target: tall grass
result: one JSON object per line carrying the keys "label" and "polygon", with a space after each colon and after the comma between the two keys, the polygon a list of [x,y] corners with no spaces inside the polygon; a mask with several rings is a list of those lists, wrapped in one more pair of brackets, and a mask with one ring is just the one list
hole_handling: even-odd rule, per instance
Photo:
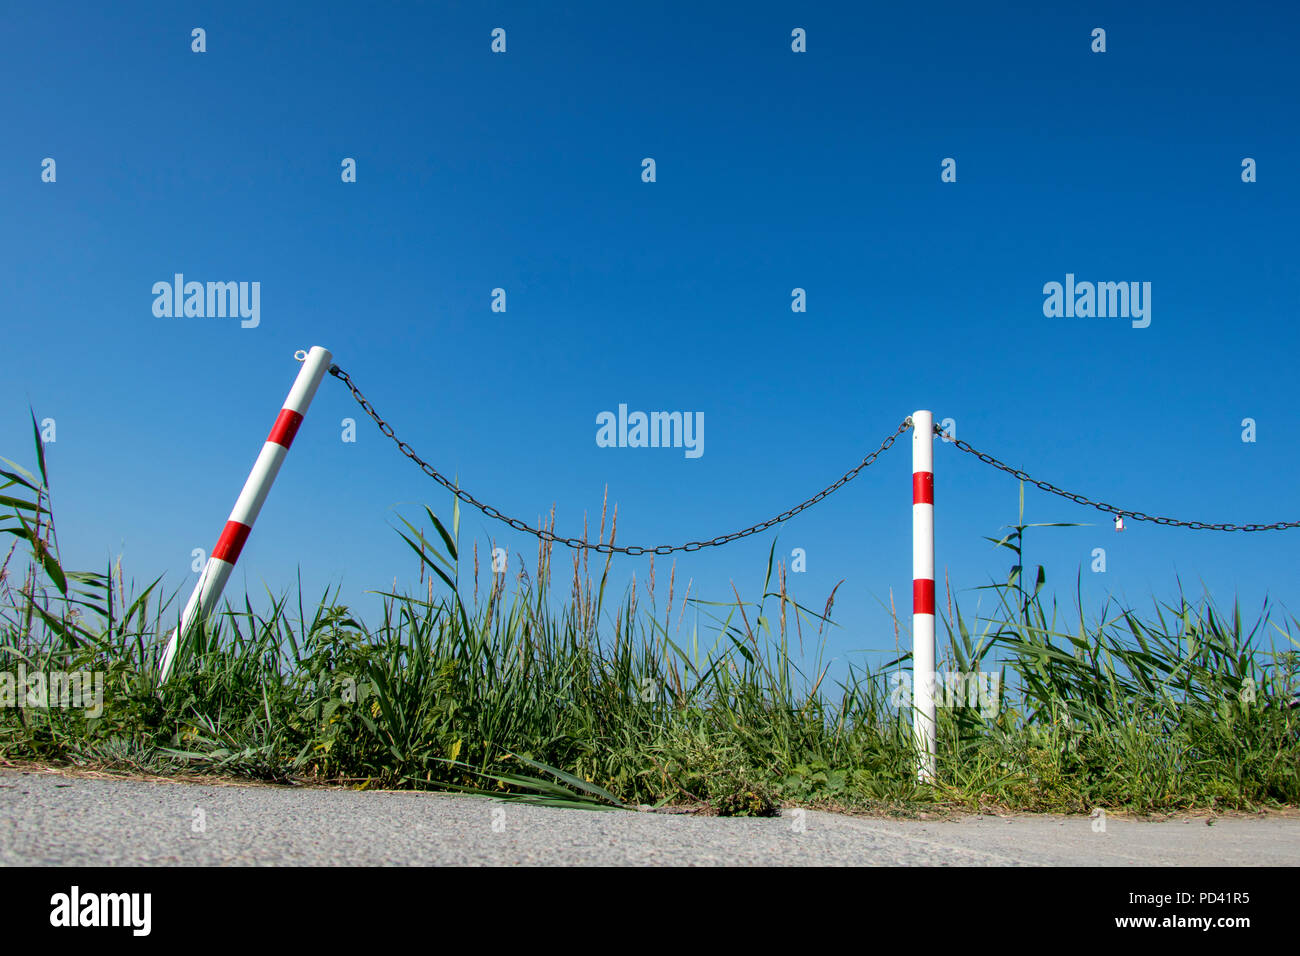
{"label": "tall grass", "polygon": [[[1266,610],[1254,624],[1183,598],[1144,617],[1109,604],[1090,622],[1078,611],[1066,622],[1043,596],[1042,567],[1031,590],[1022,584],[1024,518],[997,544],[1016,553],[1009,579],[992,585],[996,613],[972,619],[949,602],[944,670],[992,671],[1004,678],[991,708],[943,707],[939,717],[939,778],[932,786],[917,783],[908,700],[895,683],[909,656],[832,681],[825,658],[835,594],[818,610],[796,601],[773,549],[752,596],[705,602],[654,563],[618,597],[608,593],[609,557],[592,571],[589,552],[567,556],[562,571],[549,545],[540,545],[533,568],[496,573],[461,548],[458,506],[445,523],[430,509],[396,529],[422,568],[418,594],[385,593],[379,620],[363,623],[329,591],[312,601],[272,596],[260,611],[247,595],[186,636],[164,693],[156,688],[161,645],[178,617],[178,602],[156,580],[137,590],[118,565],[87,573],[68,573],[60,560],[39,433],[34,473],[6,460],[0,492],[0,529],[14,537],[0,572],[0,674],[100,671],[106,680],[102,714],[60,707],[0,707],[0,757],[158,772],[218,772],[272,781],[313,780],[363,786],[470,790],[570,805],[696,804],[724,813],[768,813],[781,804],[904,809],[937,803],[1042,810],[1241,808],[1300,803],[1300,751],[1292,700],[1300,657],[1289,621]],[[598,541],[614,541],[617,520],[602,512]],[[1281,639],[1283,652],[1263,648],[1264,634]]]}

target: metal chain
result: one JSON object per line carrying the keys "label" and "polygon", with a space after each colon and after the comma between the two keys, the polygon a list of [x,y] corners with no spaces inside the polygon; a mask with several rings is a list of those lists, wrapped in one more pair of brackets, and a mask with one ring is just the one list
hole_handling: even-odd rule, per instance
{"label": "metal chain", "polygon": [[962,451],[974,455],[980,460],[997,468],[1021,481],[1031,483],[1042,490],[1082,505],[1089,506],[1110,514],[1130,518],[1137,521],[1149,521],[1157,524],[1190,528],[1195,530],[1242,531],[1282,530],[1300,527],[1300,521],[1237,525],[1226,523],[1206,523],[1149,515],[1143,512],[1118,508],[1105,502],[1096,502],[1080,494],[1069,492],[1043,480],[1035,479],[1022,470],[1010,466],[988,454],[978,451],[965,441],[947,435],[939,425],[934,425],[934,432]]}
{"label": "metal chain", "polygon": [[679,545],[661,545],[656,547],[616,546],[611,543],[591,543],[584,539],[560,537],[543,528],[534,528],[519,519],[508,517],[495,508],[480,501],[448,479],[420,457],[404,442],[397,438],[392,427],[381,417],[353,383],[349,375],[335,364],[328,371],[348,387],[357,403],[376,424],[382,433],[394,441],[401,453],[417,464],[423,471],[462,501],[478,509],[487,516],[502,521],[515,530],[533,535],[544,541],[558,543],[573,549],[585,549],[607,554],[620,553],[634,556],[650,553],[658,555],[697,551],[707,547],[717,547],[760,532],[785,521],[824,499],[854,478],[894,444],[899,436],[912,424],[910,416],[899,425],[895,432],[884,439],[879,448],[834,483],[800,504],[770,519],[742,530],[703,541],[694,541]]}

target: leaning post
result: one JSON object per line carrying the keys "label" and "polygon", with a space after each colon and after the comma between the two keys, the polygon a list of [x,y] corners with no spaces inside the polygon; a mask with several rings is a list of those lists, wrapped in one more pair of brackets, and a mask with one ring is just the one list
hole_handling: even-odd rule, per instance
{"label": "leaning post", "polygon": [[171,671],[180,641],[192,625],[208,616],[216,605],[307,410],[332,361],[332,355],[327,349],[317,346],[306,352],[300,351],[294,355],[303,364],[271,430],[183,612],[178,626],[172,633],[161,658],[159,684],[165,683]]}

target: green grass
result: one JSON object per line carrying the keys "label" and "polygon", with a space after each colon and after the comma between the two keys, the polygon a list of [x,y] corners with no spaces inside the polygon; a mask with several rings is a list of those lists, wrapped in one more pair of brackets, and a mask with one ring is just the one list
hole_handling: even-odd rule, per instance
{"label": "green grass", "polygon": [[608,560],[591,570],[587,553],[554,569],[554,553],[542,547],[532,571],[480,575],[477,551],[461,553],[458,509],[445,524],[430,510],[396,530],[422,563],[423,594],[385,594],[381,618],[363,624],[329,592],[312,601],[269,597],[269,610],[233,604],[185,639],[164,694],[156,688],[161,646],[179,613],[160,583],[130,589],[120,566],[73,574],[61,566],[39,434],[34,473],[4,460],[0,528],[14,537],[0,573],[0,672],[101,671],[105,676],[103,713],[96,718],[71,708],[0,707],[0,758],[161,773],[210,772],[270,781],[311,780],[372,787],[470,790],[558,805],[599,806],[682,803],[733,814],[763,814],[791,805],[906,811],[933,806],[1078,812],[1253,808],[1300,804],[1300,712],[1289,708],[1300,665],[1292,624],[1266,610],[1250,625],[1202,600],[1159,607],[1145,617],[1110,604],[1089,621],[1079,612],[1066,620],[1044,599],[1041,567],[1029,588],[1022,573],[1024,518],[995,543],[1015,553],[1007,582],[991,585],[997,611],[972,620],[958,607],[941,616],[948,627],[943,669],[996,671],[1003,681],[994,709],[941,708],[937,781],[917,783],[909,709],[892,682],[909,657],[832,682],[823,663],[833,598],[819,611],[797,602],[772,554],[752,596],[711,603],[681,593],[672,573],[648,576],[617,597],[607,594]]}

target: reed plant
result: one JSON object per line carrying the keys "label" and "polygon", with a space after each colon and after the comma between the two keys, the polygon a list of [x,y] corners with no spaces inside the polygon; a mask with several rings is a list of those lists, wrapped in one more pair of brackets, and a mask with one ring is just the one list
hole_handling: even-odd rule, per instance
{"label": "reed plant", "polygon": [[[941,670],[998,676],[991,707],[948,698],[939,712],[938,779],[918,783],[906,683],[910,654],[832,679],[825,652],[833,625],[834,592],[817,608],[796,599],[773,547],[752,592],[706,601],[653,559],[620,595],[609,591],[610,562],[540,544],[531,568],[505,573],[462,545],[458,504],[445,522],[431,508],[398,518],[397,534],[420,564],[420,587],[413,593],[385,592],[377,619],[364,623],[332,592],[227,600],[221,611],[186,634],[166,688],[157,687],[160,649],[177,621],[179,604],[158,579],[138,587],[117,563],[89,573],[65,570],[60,556],[42,444],[33,418],[36,451],[32,471],[3,459],[0,528],[12,538],[0,571],[0,675],[98,672],[104,677],[102,708],[0,706],[0,759],[162,774],[214,773],[274,782],[467,791],[558,805],[593,807],[689,805],[725,814],[772,814],[782,805],[899,812],[942,807],[1078,812],[1257,808],[1300,804],[1300,755],[1294,699],[1300,662],[1293,620],[1267,607],[1249,624],[1236,606],[1223,614],[1206,598],[1156,606],[1146,615],[1108,601],[1095,615],[1061,613],[1045,590],[1046,570],[1024,574],[1025,517],[993,542],[1016,556],[1007,579],[988,585],[995,609],[971,615],[950,595],[940,614],[947,636]],[[602,509],[597,541],[614,542],[618,515]]]}

